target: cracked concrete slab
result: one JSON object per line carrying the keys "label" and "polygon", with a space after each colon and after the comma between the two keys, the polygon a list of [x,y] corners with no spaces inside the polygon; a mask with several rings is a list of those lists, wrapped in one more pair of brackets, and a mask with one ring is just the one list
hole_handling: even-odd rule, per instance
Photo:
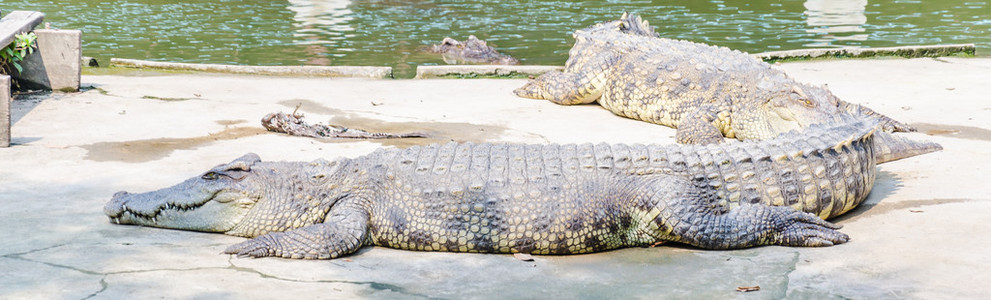
{"label": "cracked concrete slab", "polygon": [[[759,298],[779,298],[785,295],[788,285],[788,274],[793,270],[799,255],[794,249],[779,247],[756,250],[724,251],[699,251],[678,247],[640,248],[584,255],[566,256],[536,256],[532,262],[518,260],[510,255],[463,254],[452,257],[450,253],[421,252],[417,253],[378,247],[364,249],[357,254],[344,259],[327,262],[301,262],[297,264],[284,264],[277,260],[255,259],[234,259],[231,263],[275,277],[304,281],[349,279],[360,282],[377,282],[403,287],[406,293],[431,298],[491,297],[509,299],[528,298],[537,295],[550,295],[563,299],[590,298],[652,298],[660,295],[676,298],[694,297],[703,298],[724,298],[737,296],[736,288],[742,286],[761,286],[763,293]],[[719,265],[719,268],[696,268],[704,265]],[[477,280],[456,280],[477,276],[484,277]]]}
{"label": "cracked concrete slab", "polygon": [[[414,298],[399,291],[369,283],[329,282],[314,282],[287,280],[265,276],[255,272],[233,268],[205,268],[185,270],[156,270],[143,272],[107,275],[106,282],[107,288],[91,299],[132,299],[136,298],[191,299],[282,299],[305,298],[388,298],[393,299]],[[265,282],[260,287],[259,282]]]}
{"label": "cracked concrete slab", "polygon": [[[535,256],[535,262],[524,262],[507,255],[410,252],[371,246],[343,259],[324,261],[237,258],[219,254],[224,248],[244,239],[224,235],[113,225],[103,215],[102,206],[119,190],[138,192],[166,187],[250,151],[268,160],[300,160],[358,156],[380,148],[449,141],[671,143],[674,130],[614,116],[596,105],[566,107],[511,95],[526,80],[371,80],[269,77],[203,74],[83,75],[83,93],[21,96],[12,103],[12,147],[0,150],[0,295],[12,299],[163,298],[712,298],[978,298],[991,292],[981,279],[991,263],[984,250],[991,247],[991,223],[983,222],[991,206],[991,192],[983,187],[991,156],[991,86],[986,83],[991,59],[940,58],[820,61],[776,65],[801,81],[828,85],[840,97],[920,127],[911,137],[940,142],[945,151],[882,165],[872,193],[864,205],[835,220],[852,239],[848,244],[816,249],[771,247],[732,251],[706,251],[674,245],[571,256]],[[292,111],[298,104],[309,122],[331,123],[372,131],[423,131],[432,135],[425,139],[362,141],[324,141],[265,132],[258,122],[267,112]],[[760,291],[740,293],[736,287],[760,286]]]}
{"label": "cracked concrete slab", "polygon": [[104,275],[84,272],[70,268],[45,262],[35,261],[6,257],[0,257],[0,280],[0,295],[5,299],[81,299],[99,292],[102,288],[101,280]]}

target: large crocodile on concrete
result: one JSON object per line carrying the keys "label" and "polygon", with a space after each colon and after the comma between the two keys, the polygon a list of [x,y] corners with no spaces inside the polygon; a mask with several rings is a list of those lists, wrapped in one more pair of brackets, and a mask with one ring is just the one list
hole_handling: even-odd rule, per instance
{"label": "large crocodile on concrete", "polygon": [[741,139],[767,139],[789,130],[806,127],[810,124],[826,122],[841,114],[877,118],[885,131],[914,131],[914,129],[862,106],[840,100],[825,87],[799,83],[766,63],[743,52],[686,41],[660,38],[650,25],[638,16],[624,14],[619,20],[599,23],[573,33],[576,43],[571,50],[564,71],[547,72],[514,91],[520,97],[549,100],[557,104],[568,105],[598,102],[601,106],[620,116],[677,128],[676,140],[681,143],[719,143],[726,137]]}
{"label": "large crocodile on concrete", "polygon": [[474,64],[484,64],[513,65],[520,64],[518,60],[510,56],[498,52],[484,41],[479,39],[471,34],[466,41],[459,41],[448,37],[444,38],[440,44],[432,45],[425,48],[426,51],[441,54],[445,62],[451,64],[465,63]]}
{"label": "large crocodile on concrete", "polygon": [[[847,242],[848,236],[836,230],[840,227],[823,220],[851,210],[866,198],[875,180],[875,123],[862,121],[811,127],[800,133],[793,131],[770,140],[702,145],[631,145],[615,144],[549,145],[453,143],[397,149],[381,149],[362,157],[308,162],[265,162],[251,153],[171,187],[139,194],[117,192],[103,209],[112,222],[221,233],[253,238],[225,249],[225,253],[258,257],[267,256],[315,259],[334,258],[354,252],[365,244],[414,250],[503,253],[563,254],[584,253],[673,241],[709,249],[730,249],[763,245],[824,246]],[[904,148],[891,151],[908,153],[917,149]]]}

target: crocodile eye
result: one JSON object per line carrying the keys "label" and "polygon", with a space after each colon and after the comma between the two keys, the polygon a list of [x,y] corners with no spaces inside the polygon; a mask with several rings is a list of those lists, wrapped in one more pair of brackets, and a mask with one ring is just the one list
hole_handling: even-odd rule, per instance
{"label": "crocodile eye", "polygon": [[219,176],[217,173],[213,172],[209,172],[201,176],[202,179],[207,180],[215,180],[219,178]]}
{"label": "crocodile eye", "polygon": [[804,99],[803,101],[804,105],[811,108],[811,107],[815,107],[815,103],[811,100],[809,99]]}

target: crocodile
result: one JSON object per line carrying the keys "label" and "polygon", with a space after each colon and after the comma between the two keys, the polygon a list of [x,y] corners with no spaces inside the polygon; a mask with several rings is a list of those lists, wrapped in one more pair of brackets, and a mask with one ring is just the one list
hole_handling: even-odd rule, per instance
{"label": "crocodile", "polygon": [[888,132],[907,132],[915,129],[863,106],[840,100],[824,86],[816,86],[798,82],[766,63],[743,52],[689,41],[661,38],[646,21],[635,15],[624,13],[620,20],[598,23],[574,33],[575,43],[563,70],[544,73],[513,92],[520,97],[547,100],[564,106],[595,102],[619,116],[677,128],[676,141],[680,143],[720,143],[726,138],[747,139],[767,139],[787,131],[833,120],[840,114],[877,119],[882,129]]}
{"label": "crocodile", "polygon": [[268,114],[261,119],[261,123],[264,128],[269,131],[298,136],[326,139],[381,139],[404,138],[424,138],[428,136],[424,133],[417,132],[405,133],[369,132],[364,130],[351,128],[333,124],[328,125],[318,124],[311,125],[302,120],[304,115],[295,111],[290,114],[280,112]]}
{"label": "crocodile", "polygon": [[479,39],[471,34],[466,41],[459,41],[448,37],[444,38],[440,44],[432,45],[424,49],[432,53],[440,53],[445,62],[449,64],[467,63],[472,64],[484,64],[513,65],[520,64],[518,60],[510,56],[498,52],[484,41]]}
{"label": "crocodile", "polygon": [[828,246],[846,242],[850,238],[837,230],[841,227],[826,221],[857,206],[868,196],[876,177],[874,135],[883,133],[896,140],[904,138],[876,130],[876,122],[858,121],[810,126],[806,131],[792,131],[768,140],[699,145],[553,144],[451,143],[396,149],[380,149],[361,157],[307,162],[267,162],[250,153],[173,186],[143,193],[117,192],[103,208],[112,223],[223,233],[250,239],[229,247],[223,252],[240,256],[329,259],[347,255],[368,244],[410,250],[499,253],[568,254],[595,252],[672,241],[707,249],[730,249],[769,245],[802,246]]}

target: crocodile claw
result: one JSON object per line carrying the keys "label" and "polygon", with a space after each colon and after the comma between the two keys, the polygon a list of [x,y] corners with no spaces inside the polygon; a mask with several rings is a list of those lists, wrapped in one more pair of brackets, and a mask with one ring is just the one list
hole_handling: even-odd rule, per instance
{"label": "crocodile claw", "polygon": [[881,123],[882,129],[887,132],[916,132],[917,130],[916,128],[900,122],[893,120],[889,119]]}
{"label": "crocodile claw", "polygon": [[223,251],[223,254],[231,254],[236,255],[239,257],[251,257],[256,258],[260,257],[275,256],[277,251],[263,238],[267,236],[260,236],[262,237],[252,239],[236,244],[230,246]]}
{"label": "crocodile claw", "polygon": [[792,211],[784,220],[783,228],[779,228],[780,238],[777,244],[785,246],[820,247],[830,246],[844,243],[849,241],[849,236],[837,230],[843,227],[840,225],[825,221],[814,215],[798,211]]}

